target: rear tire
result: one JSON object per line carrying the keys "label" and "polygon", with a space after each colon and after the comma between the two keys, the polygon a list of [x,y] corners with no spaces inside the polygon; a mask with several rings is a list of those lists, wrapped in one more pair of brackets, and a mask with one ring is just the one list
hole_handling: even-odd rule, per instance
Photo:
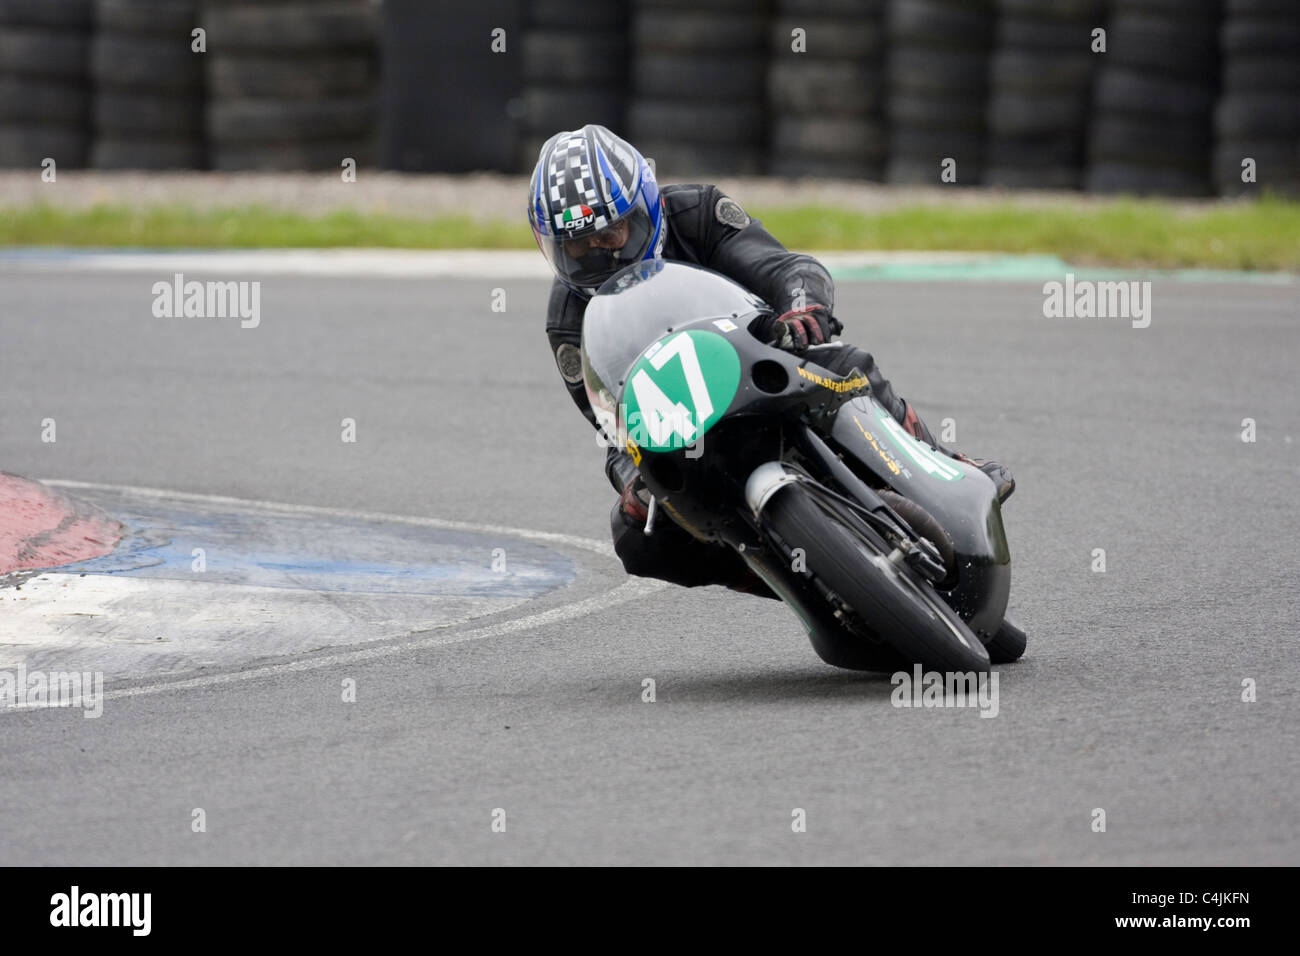
{"label": "rear tire", "polygon": [[947,672],[988,672],[991,662],[983,644],[926,580],[908,566],[889,563],[890,546],[870,528],[851,528],[824,510],[804,487],[795,483],[780,490],[765,509],[765,523],[789,548],[803,548],[808,570],[855,612],[867,628],[913,663],[919,663],[928,670]]}

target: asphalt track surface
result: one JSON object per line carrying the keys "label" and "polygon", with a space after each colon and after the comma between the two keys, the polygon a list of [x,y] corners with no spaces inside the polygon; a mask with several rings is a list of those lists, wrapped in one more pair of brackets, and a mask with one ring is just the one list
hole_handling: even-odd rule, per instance
{"label": "asphalt track surface", "polygon": [[[0,845],[9,864],[465,863],[1300,864],[1297,559],[1300,539],[1300,302],[1296,286],[1156,283],[1149,329],[1120,320],[1044,319],[1039,283],[840,283],[838,300],[849,340],[866,346],[931,425],[954,418],[959,448],[1012,464],[1020,485],[1005,509],[1015,566],[1012,605],[1031,637],[1027,657],[999,670],[999,710],[893,708],[888,676],[838,671],[822,664],[783,605],[722,591],[632,585],[610,556],[556,543],[578,571],[571,585],[449,631],[388,635],[358,625],[350,647],[205,666],[164,687],[157,676],[113,681],[100,720],[65,709],[0,713]],[[518,528],[603,542],[611,499],[592,432],[564,393],[543,336],[544,283],[525,281],[264,277],[259,328],[219,319],[153,319],[149,275],[17,271],[0,275],[0,469],[36,477]],[[339,441],[341,418],[356,418],[357,443]],[[40,441],[44,417],[58,420],[57,443]],[[507,312],[490,311],[492,288],[506,288]],[[356,703],[341,702],[340,680],[356,680]],[[1256,420],[1257,441],[1242,442],[1242,419]],[[191,832],[193,809],[205,810],[207,832]],[[806,811],[807,832],[791,831],[794,808]],[[644,679],[655,680],[656,702],[642,702]],[[496,808],[506,810],[506,832],[491,830]],[[1095,548],[1106,549],[1106,572],[1093,571]],[[1256,682],[1257,701],[1241,700],[1246,678]]]}

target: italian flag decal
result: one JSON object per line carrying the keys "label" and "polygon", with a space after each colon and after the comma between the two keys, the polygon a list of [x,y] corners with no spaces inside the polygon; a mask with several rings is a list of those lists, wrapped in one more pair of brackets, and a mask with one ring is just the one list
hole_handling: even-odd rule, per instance
{"label": "italian flag decal", "polygon": [[557,227],[570,231],[584,227],[593,223],[595,215],[593,210],[585,204],[579,204],[568,207],[557,219]]}

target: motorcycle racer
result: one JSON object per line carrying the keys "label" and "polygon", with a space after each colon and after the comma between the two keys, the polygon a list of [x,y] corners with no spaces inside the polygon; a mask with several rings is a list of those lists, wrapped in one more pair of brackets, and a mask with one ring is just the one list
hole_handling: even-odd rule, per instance
{"label": "motorcycle racer", "polygon": [[[791,252],[714,184],[658,185],[651,164],[630,144],[602,126],[590,124],[579,130],[558,132],[543,145],[530,183],[528,215],[537,244],[556,275],[549,298],[546,332],[558,368],[573,401],[596,429],[600,429],[584,389],[580,346],[584,309],[601,284],[624,267],[653,257],[694,263],[724,274],[764,300],[774,310],[754,320],[748,331],[764,341],[801,355],[843,377],[859,369],[869,380],[873,394],[912,436],[978,467],[994,481],[1003,502],[1015,488],[1010,470],[995,462],[974,460],[941,447],[910,404],[897,395],[868,352],[832,339],[843,330],[834,313],[834,286],[828,271],[813,257]],[[605,473],[620,497],[610,514],[614,546],[628,573],[657,578],[688,587],[718,584],[755,593],[768,591],[731,549],[699,540],[668,520],[657,526],[652,536],[640,533],[647,519],[648,495],[627,452],[610,439]]]}

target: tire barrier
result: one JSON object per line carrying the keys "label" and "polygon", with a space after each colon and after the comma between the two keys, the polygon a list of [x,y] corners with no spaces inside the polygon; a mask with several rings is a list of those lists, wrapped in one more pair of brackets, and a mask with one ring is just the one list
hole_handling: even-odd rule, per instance
{"label": "tire barrier", "polygon": [[1220,30],[1221,86],[1214,114],[1215,145],[1211,171],[1217,192],[1222,195],[1252,195],[1264,190],[1300,197],[1300,7],[1295,0],[1225,0],[1225,16]]}
{"label": "tire barrier", "polygon": [[91,44],[90,74],[93,85],[91,166],[104,169],[147,169],[204,168],[207,156],[204,139],[203,55],[193,50],[192,32],[199,27],[199,0],[95,0],[96,29]]}
{"label": "tire barrier", "polygon": [[766,68],[770,19],[767,4],[761,0],[631,0],[630,40],[632,79],[627,124],[630,138],[666,178],[760,173],[765,165],[768,116],[763,78]]}
{"label": "tire barrier", "polygon": [[[884,0],[777,0],[772,28],[767,84],[770,115],[768,172],[777,176],[881,180],[887,151],[884,118]],[[733,84],[739,80],[733,71],[728,74]]]}
{"label": "tire barrier", "polygon": [[1213,139],[1212,114],[1218,83],[1218,48],[1219,0],[1116,0],[1112,5],[1108,28],[1108,47],[1096,80],[1088,134],[1088,167],[1084,187],[1091,192],[1198,196],[1210,193],[1209,163]]}
{"label": "tire barrier", "polygon": [[338,170],[346,158],[361,166],[374,164],[377,108],[375,60],[379,7],[368,0],[319,0],[315,2],[250,2],[246,0],[205,0],[202,19],[207,32],[206,75],[208,91],[206,121],[211,168],[219,170]]}
{"label": "tire barrier", "polygon": [[996,40],[990,65],[984,183],[1007,188],[1076,189],[1082,184],[1084,169],[1084,146],[1094,78],[1100,58],[1092,50],[1094,29],[1105,27],[1105,0],[999,0]]}
{"label": "tire barrier", "polygon": [[[782,176],[1174,195],[1300,195],[1300,0],[708,0],[647,0],[598,4],[583,0],[481,0],[470,7],[441,0],[0,0],[0,166],[38,169],[44,160],[109,169],[337,170],[345,158],[398,170],[530,172],[542,142],[558,130],[599,122],[630,138],[670,180],[759,173]],[[195,51],[193,30],[202,27],[207,49]]]}
{"label": "tire barrier", "polygon": [[[555,132],[580,128],[587,123],[596,123],[619,131],[626,125],[627,91],[632,78],[628,41],[628,19],[625,5],[616,3],[594,4],[586,0],[538,0],[527,7],[528,24],[522,40],[522,77],[523,87],[519,169],[530,173],[537,160],[541,145]],[[652,69],[657,64],[641,62]],[[688,70],[683,75],[688,80],[692,79]]]}
{"label": "tire barrier", "polygon": [[443,0],[384,0],[381,9],[380,71],[379,164],[384,169],[457,173],[484,170],[515,172],[519,170],[522,81],[520,73],[523,0],[477,0],[472,4],[450,4]]}
{"label": "tire barrier", "polygon": [[47,158],[54,161],[57,167],[75,168],[85,165],[89,142],[90,91],[88,73],[93,12],[92,0],[0,0],[0,167],[40,169]]}
{"label": "tire barrier", "polygon": [[889,134],[889,156],[885,172],[886,181],[899,184],[934,185],[946,182],[968,185],[982,181],[988,66],[996,18],[992,0],[890,0],[886,14],[886,73],[887,79],[886,112]]}

